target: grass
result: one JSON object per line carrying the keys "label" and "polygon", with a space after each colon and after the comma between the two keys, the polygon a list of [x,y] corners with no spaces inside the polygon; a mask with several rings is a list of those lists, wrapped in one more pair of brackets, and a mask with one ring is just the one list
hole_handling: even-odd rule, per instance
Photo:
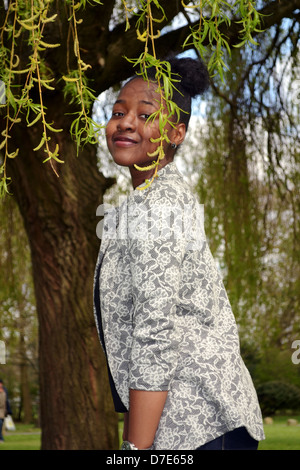
{"label": "grass", "polygon": [[[266,424],[264,427],[266,438],[265,440],[260,442],[259,446],[259,450],[300,450],[300,416],[277,416],[273,418],[273,424]],[[298,421],[298,425],[294,426],[287,426],[287,419],[295,419]]]}
{"label": "grass", "polygon": [[19,423],[15,423],[16,427],[16,431],[5,431],[4,436],[5,442],[0,444],[0,450],[40,450],[40,445],[41,429],[37,428],[32,425],[28,425]]}
{"label": "grass", "polygon": [[[273,424],[264,425],[266,440],[259,443],[259,450],[300,450],[300,416],[275,416]],[[6,431],[4,436],[5,440],[4,444],[0,444],[0,450],[40,450],[40,429],[36,428],[31,425],[27,425],[16,423],[16,431],[12,432],[8,432]],[[288,426],[286,423],[289,418],[297,419],[299,424],[296,426]],[[120,424],[120,435],[122,428]]]}

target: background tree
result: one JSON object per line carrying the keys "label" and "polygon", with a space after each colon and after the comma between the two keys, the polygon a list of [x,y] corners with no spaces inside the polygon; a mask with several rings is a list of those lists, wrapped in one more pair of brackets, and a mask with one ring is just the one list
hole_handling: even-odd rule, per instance
{"label": "background tree", "polygon": [[12,408],[15,417],[26,423],[38,420],[38,410],[36,406],[38,399],[38,338],[36,313],[33,284],[31,272],[31,263],[29,246],[22,219],[15,201],[12,197],[0,202],[0,218],[1,222],[0,243],[1,258],[0,263],[0,339],[5,342],[7,355],[5,365],[1,366],[0,374],[5,381],[5,385],[8,389]]}
{"label": "background tree", "polygon": [[[229,70],[223,83],[216,76],[212,84],[212,94],[208,96],[204,121],[198,125],[192,138],[196,145],[192,153],[193,167],[199,175],[195,185],[205,206],[205,224],[211,247],[220,264],[229,296],[239,324],[243,353],[251,368],[256,381],[281,380],[300,386],[300,369],[291,360],[291,344],[300,336],[299,297],[299,231],[300,227],[299,212],[300,204],[299,181],[299,142],[300,82],[294,79],[299,75],[299,22],[295,19],[270,28],[261,38],[261,50],[235,49],[227,59]],[[199,158],[199,141],[202,145]]]}
{"label": "background tree", "polygon": [[114,182],[100,173],[97,164],[97,148],[93,130],[95,125],[90,116],[95,97],[105,90],[132,75],[132,63],[123,57],[136,58],[136,65],[146,66],[156,61],[161,77],[171,81],[162,68],[158,58],[182,51],[182,43],[187,48],[195,48],[203,54],[208,45],[210,70],[222,73],[224,52],[235,45],[244,46],[258,34],[259,17],[255,5],[263,14],[263,28],[267,29],[276,24],[281,25],[284,18],[297,18],[298,0],[249,2],[239,1],[226,3],[220,0],[190,2],[187,6],[183,1],[151,0],[137,2],[88,0],[58,2],[51,0],[13,0],[0,3],[1,45],[1,79],[6,85],[6,101],[2,107],[0,128],[3,139],[0,144],[2,155],[2,192],[9,190],[15,197],[21,212],[30,245],[36,301],[39,323],[39,351],[42,435],[42,448],[47,449],[101,449],[118,448],[117,422],[109,396],[104,359],[101,353],[92,313],[92,293],[93,275],[99,242],[96,236],[96,208],[102,202],[104,192]]}
{"label": "background tree", "polygon": [[[281,347],[292,342],[299,333],[299,211],[300,204],[299,183],[299,122],[300,100],[293,91],[293,80],[299,69],[299,24],[296,20],[285,23],[285,28],[273,27],[263,38],[261,52],[235,50],[230,57],[230,73],[224,83],[213,82],[214,93],[207,109],[208,125],[200,140],[205,142],[206,151],[198,187],[203,201],[211,211],[206,221],[211,224],[208,228],[215,249],[223,249],[226,281],[235,310],[240,316],[241,324],[246,326],[250,315],[255,317],[265,344]],[[266,292],[274,293],[266,302]],[[267,310],[262,316],[263,305]]]}

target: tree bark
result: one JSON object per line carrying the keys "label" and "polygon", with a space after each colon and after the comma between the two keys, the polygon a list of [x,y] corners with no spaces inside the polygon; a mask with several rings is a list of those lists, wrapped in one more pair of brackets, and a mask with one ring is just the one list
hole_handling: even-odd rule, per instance
{"label": "tree bark", "polygon": [[93,316],[93,274],[100,242],[96,235],[96,208],[101,203],[104,191],[113,182],[104,178],[97,170],[96,147],[88,145],[76,157],[76,147],[69,134],[69,121],[61,112],[61,98],[59,94],[47,104],[49,118],[65,130],[59,134],[53,134],[52,141],[60,145],[60,155],[66,162],[59,167],[60,178],[56,176],[49,164],[40,162],[45,156],[43,150],[38,153],[32,151],[40,139],[41,129],[34,127],[30,131],[24,126],[14,126],[12,142],[22,142],[18,159],[10,162],[9,169],[13,183],[11,189],[18,202],[30,243],[39,325],[39,352],[42,440],[42,449],[117,449],[118,445],[117,415],[113,412],[104,357],[101,350]]}

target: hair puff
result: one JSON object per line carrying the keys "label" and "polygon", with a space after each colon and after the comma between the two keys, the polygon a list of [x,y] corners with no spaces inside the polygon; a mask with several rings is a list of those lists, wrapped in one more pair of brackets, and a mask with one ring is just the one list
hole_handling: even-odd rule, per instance
{"label": "hair puff", "polygon": [[209,87],[209,75],[206,67],[204,63],[200,59],[184,58],[171,58],[169,62],[171,66],[171,70],[173,74],[178,74],[180,77],[180,88],[182,87],[183,91],[187,92],[191,98],[193,98],[204,93]]}

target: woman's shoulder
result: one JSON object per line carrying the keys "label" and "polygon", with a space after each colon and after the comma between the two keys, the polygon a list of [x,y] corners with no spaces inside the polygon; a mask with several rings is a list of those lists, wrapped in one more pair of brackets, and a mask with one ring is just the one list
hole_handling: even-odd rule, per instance
{"label": "woman's shoulder", "polygon": [[178,205],[193,205],[198,202],[196,197],[173,161],[167,165],[159,171],[158,170],[157,176],[151,186],[145,200],[148,200],[149,205],[156,204],[162,204],[164,203],[171,206]]}

